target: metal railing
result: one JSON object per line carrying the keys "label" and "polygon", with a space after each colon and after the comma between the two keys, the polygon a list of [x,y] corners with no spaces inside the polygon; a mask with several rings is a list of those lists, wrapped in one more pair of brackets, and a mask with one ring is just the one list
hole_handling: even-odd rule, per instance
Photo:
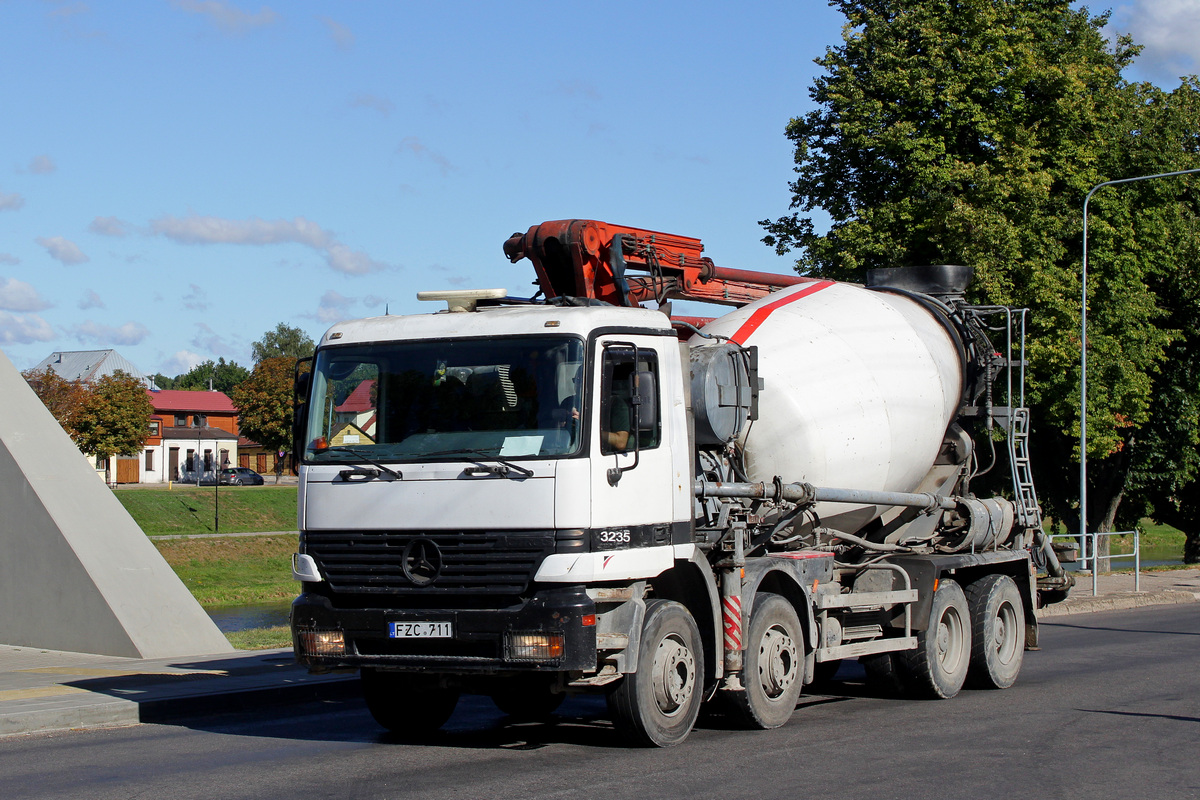
{"label": "metal railing", "polygon": [[[1080,569],[1090,569],[1092,578],[1092,596],[1098,596],[1098,574],[1097,563],[1102,560],[1107,560],[1111,569],[1111,560],[1133,558],[1134,568],[1134,592],[1140,591],[1140,531],[1136,529],[1129,531],[1101,532],[1079,534],[1060,534],[1051,536],[1050,540],[1072,540],[1080,545],[1080,555],[1076,562]],[[1128,536],[1133,535],[1133,552],[1120,554],[1111,554],[1111,539],[1110,542],[1110,555],[1101,556],[1097,555],[1098,537]]]}

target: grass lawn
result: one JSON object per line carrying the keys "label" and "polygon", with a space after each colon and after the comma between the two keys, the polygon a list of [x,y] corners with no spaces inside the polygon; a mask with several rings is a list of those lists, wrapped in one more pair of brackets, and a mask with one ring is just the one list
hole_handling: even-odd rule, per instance
{"label": "grass lawn", "polygon": [[253,629],[231,632],[225,636],[236,649],[243,650],[258,650],[290,647],[292,643],[289,627],[285,626]]}
{"label": "grass lawn", "polygon": [[[219,533],[275,531],[295,531],[297,527],[297,486],[229,487],[214,488],[176,485],[170,488],[160,487],[117,490],[113,494],[148,535],[177,534],[181,535],[217,532],[214,510],[219,502]],[[214,495],[219,490],[219,501]]]}
{"label": "grass lawn", "polygon": [[288,600],[297,596],[299,585],[291,578],[291,555],[297,550],[296,536],[258,536],[251,537],[155,540],[155,546],[198,601],[204,606],[232,606],[267,603]]}

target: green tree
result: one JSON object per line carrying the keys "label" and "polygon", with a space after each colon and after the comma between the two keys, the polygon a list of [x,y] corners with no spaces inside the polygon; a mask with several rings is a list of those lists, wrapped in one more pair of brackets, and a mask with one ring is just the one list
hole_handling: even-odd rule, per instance
{"label": "green tree", "polygon": [[[1121,77],[1139,50],[1127,37],[1108,44],[1102,32],[1107,20],[1062,0],[962,0],[951,5],[935,0],[835,0],[848,21],[842,43],[817,60],[825,71],[809,90],[817,109],[788,123],[787,134],[796,147],[791,215],[762,223],[777,252],[798,248],[800,272],[860,281],[868,268],[945,263],[974,266],[973,300],[1032,308],[1029,400],[1034,407],[1035,469],[1049,511],[1069,522],[1076,517],[1072,461],[1078,436],[1079,293],[1082,201],[1091,187],[1105,180],[1198,166],[1195,130],[1197,86],[1191,80],[1169,94]],[[1175,341],[1193,334],[1168,297],[1181,267],[1193,271],[1200,194],[1192,186],[1160,183],[1100,192],[1093,199],[1089,224],[1089,528],[1110,529],[1141,453],[1135,444],[1153,417],[1159,392],[1174,373],[1161,370]],[[808,213],[821,208],[832,220],[821,232]],[[1190,398],[1200,395],[1196,386],[1179,386]]]}
{"label": "green tree", "polygon": [[78,419],[80,412],[87,403],[90,394],[89,389],[82,381],[65,379],[48,367],[43,370],[26,370],[22,375],[35,393],[67,433],[78,444]]}
{"label": "green tree", "polygon": [[[232,399],[238,410],[238,421],[241,434],[269,449],[277,451],[290,451],[292,434],[294,369],[297,359],[283,357],[271,357],[260,361],[248,378],[234,389]],[[281,466],[277,460],[276,477],[277,482]]]}
{"label": "green tree", "polygon": [[139,453],[147,435],[153,408],[143,380],[119,371],[101,377],[92,383],[87,399],[76,416],[75,426],[77,431],[76,442],[81,450],[107,462],[115,455],[133,455]]}
{"label": "green tree", "polygon": [[314,341],[301,329],[280,322],[273,331],[266,332],[261,339],[253,343],[251,347],[253,360],[257,364],[268,358],[283,357],[294,359],[305,358],[312,355],[315,349]]}
{"label": "green tree", "polygon": [[226,362],[222,356],[216,363],[210,359],[201,363],[189,371],[176,377],[172,382],[171,388],[183,390],[208,390],[211,382],[213,390],[229,394],[250,375],[250,371],[235,362]]}

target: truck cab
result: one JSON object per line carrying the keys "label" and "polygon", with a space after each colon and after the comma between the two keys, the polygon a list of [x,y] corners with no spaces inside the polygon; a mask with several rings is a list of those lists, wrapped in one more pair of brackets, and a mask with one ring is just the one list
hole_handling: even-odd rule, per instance
{"label": "truck cab", "polygon": [[610,581],[629,582],[657,575],[693,554],[692,483],[679,343],[669,321],[662,313],[638,308],[516,305],[408,317],[386,316],[334,325],[319,342],[301,415],[300,545],[293,569],[304,590],[292,606],[297,655],[314,670],[365,667],[386,676],[420,677],[436,658],[439,675],[454,674],[454,684],[478,690],[501,676],[545,672],[577,680],[598,673],[597,638],[606,636],[605,605],[587,588]]}

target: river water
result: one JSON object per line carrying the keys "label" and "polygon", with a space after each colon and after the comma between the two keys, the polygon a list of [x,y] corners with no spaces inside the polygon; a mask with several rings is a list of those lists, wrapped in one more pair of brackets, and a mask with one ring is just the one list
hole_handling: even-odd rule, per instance
{"label": "river water", "polygon": [[283,626],[288,625],[291,600],[264,604],[229,607],[206,607],[205,610],[221,631],[226,633],[250,629]]}

